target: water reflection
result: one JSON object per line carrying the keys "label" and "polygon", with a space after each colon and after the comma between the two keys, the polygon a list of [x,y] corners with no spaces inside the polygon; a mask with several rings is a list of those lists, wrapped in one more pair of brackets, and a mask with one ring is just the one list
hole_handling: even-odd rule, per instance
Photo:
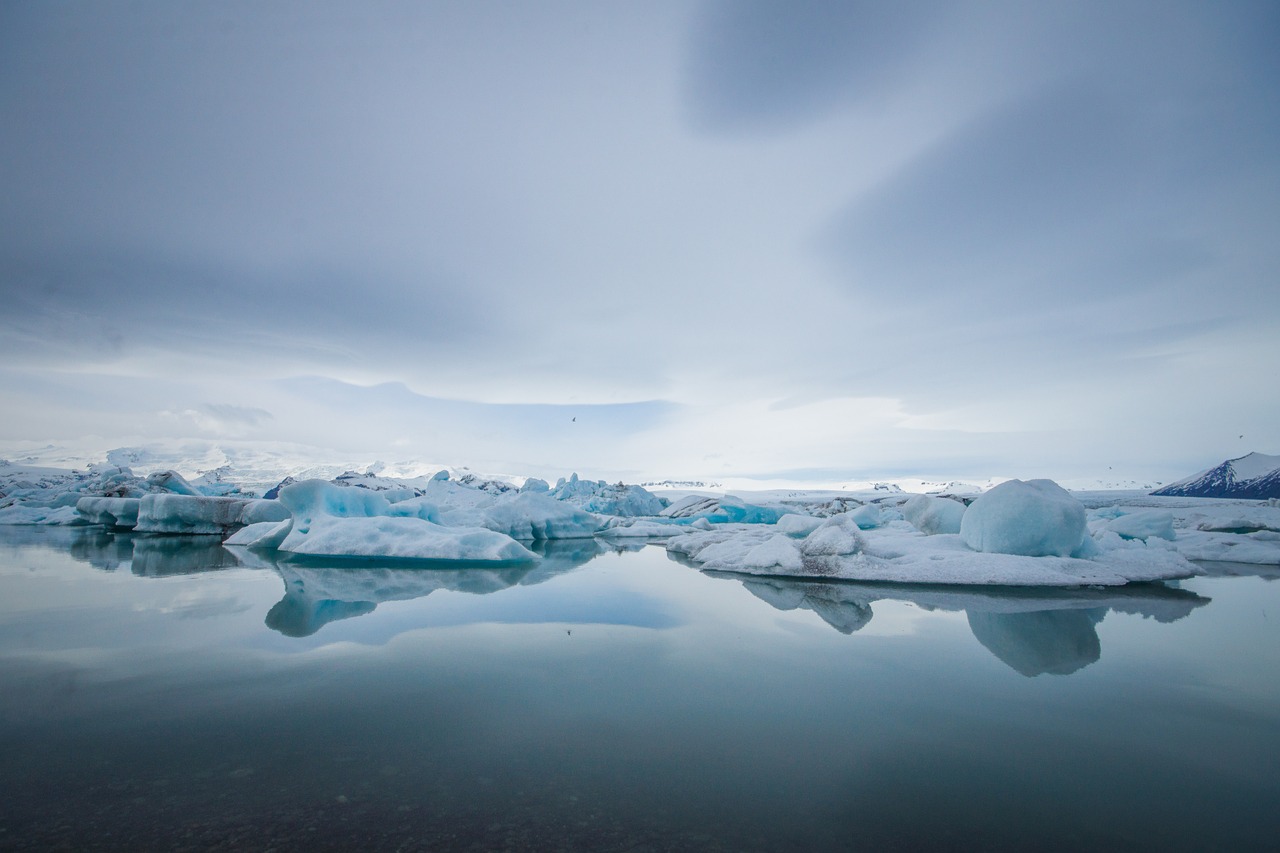
{"label": "water reflection", "polygon": [[580,566],[602,554],[640,550],[645,542],[608,542],[593,539],[534,542],[528,546],[543,559],[535,563],[497,567],[469,564],[435,564],[431,566],[314,559],[289,559],[284,554],[223,547],[220,536],[151,536],[107,531],[99,527],[34,530],[27,538],[18,527],[5,538],[9,543],[64,546],[73,558],[104,571],[115,571],[128,564],[133,575],[154,578],[196,574],[236,567],[270,570],[282,576],[285,594],[268,612],[264,621],[269,628],[290,637],[309,637],[328,623],[372,613],[379,603],[421,598],[441,589],[483,595],[511,588],[541,583]]}
{"label": "water reflection", "polygon": [[998,659],[1024,676],[1073,673],[1099,660],[1102,651],[1096,628],[1110,610],[1140,615],[1165,624],[1183,618],[1211,600],[1192,592],[1164,584],[1137,584],[1111,589],[956,588],[909,585],[810,581],[752,577],[709,571],[709,576],[738,581],[755,596],[780,610],[809,609],[841,633],[850,634],[864,627],[873,617],[872,602],[884,599],[909,602],[926,610],[965,611],[973,636]]}
{"label": "water reflection", "polygon": [[234,554],[222,546],[222,537],[217,535],[151,536],[134,536],[131,569],[134,575],[157,578],[181,575],[188,575],[236,567],[240,565]]}
{"label": "water reflection", "polygon": [[284,561],[236,548],[236,553],[246,565],[269,566],[280,574],[285,584],[285,596],[270,609],[264,622],[269,628],[290,637],[312,636],[328,623],[372,613],[379,603],[422,598],[440,589],[481,595],[497,592],[516,586],[538,584],[571,570],[608,551],[634,550],[643,545],[618,546],[595,540],[566,540],[535,543],[534,550],[543,558],[538,563],[497,567],[390,567],[317,560]]}

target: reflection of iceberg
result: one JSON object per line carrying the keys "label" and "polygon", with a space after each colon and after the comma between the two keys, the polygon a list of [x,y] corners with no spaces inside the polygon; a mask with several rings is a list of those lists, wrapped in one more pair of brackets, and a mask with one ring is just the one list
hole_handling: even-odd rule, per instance
{"label": "reflection of iceberg", "polygon": [[814,612],[827,623],[842,633],[849,634],[863,627],[872,617],[870,604],[841,596],[841,587],[833,584],[790,582],[778,580],[762,580],[738,578],[752,594],[780,610],[808,609]]}
{"label": "reflection of iceberg", "polygon": [[129,532],[111,532],[95,526],[62,528],[40,527],[5,529],[4,541],[26,545],[55,546],[65,549],[73,559],[103,571],[114,571],[128,564],[133,574],[148,577],[159,577],[202,573],[241,565],[233,553],[222,547],[219,536],[139,536]]}
{"label": "reflection of iceberg", "polygon": [[[441,589],[474,594],[489,594],[515,586],[540,583],[575,568],[607,550],[619,550],[613,545],[587,540],[553,540],[533,543],[533,548],[542,558],[539,562],[488,568],[471,566],[456,569],[415,567],[411,568],[357,567],[349,562],[283,561],[272,564],[285,583],[285,595],[267,614],[265,625],[286,636],[301,637],[312,635],[329,622],[371,613],[379,603],[421,598]],[[243,553],[237,548],[236,555],[257,565],[268,564],[263,556]]]}
{"label": "reflection of iceberg", "polygon": [[1162,584],[1136,584],[1118,588],[1047,589],[1043,588],[994,588],[983,590],[969,588],[790,580],[778,578],[746,578],[734,573],[706,572],[709,576],[740,581],[754,596],[781,610],[808,609],[846,635],[863,627],[872,617],[871,603],[883,599],[907,601],[927,610],[965,611],[975,638],[996,657],[1021,674],[1031,676],[1043,673],[1070,674],[1098,660],[1101,652],[1096,626],[1110,610],[1151,618],[1162,623],[1177,621],[1210,600],[1195,593]]}
{"label": "reflection of iceberg", "polygon": [[1095,627],[1107,613],[1107,608],[1092,608],[1083,610],[1050,610],[1018,613],[968,612],[968,623],[977,640],[1000,660],[1024,676],[1033,676],[1045,673],[1064,675],[1072,673],[1098,660],[1101,653],[1100,642]]}
{"label": "reflection of iceberg", "polygon": [[133,537],[128,534],[115,534],[96,527],[76,529],[67,549],[74,559],[85,562],[102,571],[114,571],[133,557]]}
{"label": "reflection of iceberg", "polygon": [[239,562],[232,553],[222,546],[220,535],[176,535],[175,536],[139,537],[133,539],[132,573],[139,576],[156,577],[193,574],[240,566]]}

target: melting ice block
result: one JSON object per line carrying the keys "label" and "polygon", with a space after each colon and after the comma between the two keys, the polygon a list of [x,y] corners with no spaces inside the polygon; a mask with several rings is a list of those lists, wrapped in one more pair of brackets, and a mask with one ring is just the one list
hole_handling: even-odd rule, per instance
{"label": "melting ice block", "polygon": [[976,499],[964,514],[959,531],[964,542],[975,551],[1036,557],[1068,557],[1079,553],[1087,532],[1086,513],[1083,504],[1051,480],[1012,480],[999,484]]}

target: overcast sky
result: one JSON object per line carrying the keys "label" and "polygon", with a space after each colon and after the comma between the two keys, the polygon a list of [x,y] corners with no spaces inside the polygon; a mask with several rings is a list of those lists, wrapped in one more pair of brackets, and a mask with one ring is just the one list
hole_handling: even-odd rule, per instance
{"label": "overcast sky", "polygon": [[590,2],[0,2],[0,441],[133,443],[178,438],[286,441],[395,459],[418,457],[507,472],[625,477],[1107,476],[1178,477],[1250,450],[1280,454],[1280,5],[1273,2]]}

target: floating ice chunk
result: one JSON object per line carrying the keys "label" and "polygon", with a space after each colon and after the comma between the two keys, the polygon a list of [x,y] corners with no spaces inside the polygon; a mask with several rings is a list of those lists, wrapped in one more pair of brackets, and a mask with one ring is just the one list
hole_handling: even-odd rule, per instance
{"label": "floating ice chunk", "polygon": [[272,501],[261,499],[247,499],[242,508],[238,523],[246,525],[267,522],[278,522],[290,518],[287,508],[285,508],[276,501]]}
{"label": "floating ice chunk", "polygon": [[145,481],[145,486],[149,491],[160,492],[192,496],[197,496],[203,494],[176,471],[168,470],[150,474]]}
{"label": "floating ice chunk", "polygon": [[73,506],[44,507],[23,505],[14,505],[0,509],[0,525],[73,525],[86,523]]}
{"label": "floating ice chunk", "polygon": [[752,569],[761,570],[767,573],[775,569],[787,573],[792,573],[802,568],[802,560],[800,551],[795,540],[784,534],[775,534],[760,544],[749,549],[743,557],[743,565]]}
{"label": "floating ice chunk", "polygon": [[964,514],[960,530],[963,541],[976,551],[1037,557],[1048,556],[1066,557],[1078,552],[1087,532],[1085,508],[1079,501],[1051,480],[1010,480],[996,486],[975,500]]}
{"label": "floating ice chunk", "polygon": [[548,492],[550,489],[549,484],[544,480],[534,477],[529,477],[521,487],[519,491],[526,492]]}
{"label": "floating ice chunk", "polygon": [[136,532],[185,534],[224,534],[246,524],[268,521],[279,522],[289,517],[287,509],[277,501],[227,497],[198,496],[156,493],[144,496],[139,503],[137,522],[134,528]]}
{"label": "floating ice chunk", "polygon": [[879,527],[887,521],[879,505],[871,503],[850,511],[850,515],[860,529],[873,529]]}
{"label": "floating ice chunk", "polygon": [[830,518],[806,537],[800,545],[799,550],[803,557],[803,567],[808,575],[838,575],[847,560],[863,553],[866,544],[853,513],[844,513]]}
{"label": "floating ice chunk", "polygon": [[705,518],[714,523],[775,524],[788,511],[778,507],[749,504],[737,496],[725,494],[717,498],[697,495],[692,495],[680,500],[661,511],[660,515],[671,518]]}
{"label": "floating ice chunk", "polygon": [[[850,515],[833,516],[831,528],[820,528],[799,543],[803,563],[795,575],[853,580],[931,584],[1042,586],[1120,585],[1134,581],[1148,581],[1192,576],[1196,569],[1162,540],[1153,540],[1158,546],[1114,538],[1123,547],[1101,550],[1092,558],[1060,557],[1032,557],[999,553],[978,553],[969,548],[958,534],[924,535],[902,524],[860,532]],[[718,525],[711,531],[691,531],[671,538],[665,544],[668,551],[706,569],[754,574],[784,574],[780,567],[764,571],[748,564],[745,554],[774,535],[768,527],[741,525]]]}
{"label": "floating ice chunk", "polygon": [[1151,538],[1159,538],[1171,541],[1175,539],[1172,513],[1167,511],[1151,510],[1121,515],[1108,522],[1104,529],[1111,531],[1126,539],[1147,540]]}
{"label": "floating ice chunk", "polygon": [[903,515],[914,527],[927,535],[960,533],[962,517],[966,514],[966,507],[958,501],[926,495],[916,495],[904,503],[901,509]]}
{"label": "floating ice chunk", "polygon": [[1280,566],[1280,543],[1268,537],[1269,530],[1246,534],[1184,530],[1179,533],[1176,543],[1177,551],[1184,557],[1191,560],[1242,563],[1267,566]]}
{"label": "floating ice chunk", "polygon": [[579,479],[575,473],[568,481],[560,482],[550,495],[556,499],[567,502],[587,512],[627,517],[659,515],[666,507],[666,502],[638,485],[610,484],[604,481],[592,481]]}
{"label": "floating ice chunk", "polygon": [[658,514],[670,518],[705,518],[719,507],[716,498],[700,495],[689,495],[672,503]]}
{"label": "floating ice chunk", "polygon": [[248,525],[235,532],[224,541],[223,545],[240,546],[256,549],[277,549],[288,534],[292,526],[292,519],[280,522],[260,522]]}
{"label": "floating ice chunk", "polygon": [[824,519],[788,513],[779,519],[776,526],[778,531],[787,535],[797,538],[803,538],[822,525]]}
{"label": "floating ice chunk", "polygon": [[521,492],[502,496],[482,505],[442,510],[440,518],[443,524],[476,526],[503,533],[515,539],[530,540],[589,538],[601,528],[601,520],[596,516],[539,492]]}
{"label": "floating ice chunk", "polygon": [[76,511],[87,523],[116,528],[131,529],[137,524],[140,504],[140,498],[83,497],[76,502]]}
{"label": "floating ice chunk", "polygon": [[598,531],[596,535],[612,539],[664,539],[684,532],[686,527],[670,522],[662,522],[645,519],[630,519],[614,518],[603,528]]}
{"label": "floating ice chunk", "polygon": [[439,524],[439,509],[433,501],[425,497],[415,497],[409,499],[391,502],[386,514],[393,517],[413,517]]}
{"label": "floating ice chunk", "polygon": [[414,515],[392,516],[392,504],[379,494],[363,489],[338,487],[317,479],[293,484],[281,489],[279,500],[292,514],[291,528],[279,547],[281,551],[310,556],[439,560],[485,562],[522,562],[537,559],[534,554],[505,534],[477,527],[445,527],[422,518],[423,507],[417,507]]}

